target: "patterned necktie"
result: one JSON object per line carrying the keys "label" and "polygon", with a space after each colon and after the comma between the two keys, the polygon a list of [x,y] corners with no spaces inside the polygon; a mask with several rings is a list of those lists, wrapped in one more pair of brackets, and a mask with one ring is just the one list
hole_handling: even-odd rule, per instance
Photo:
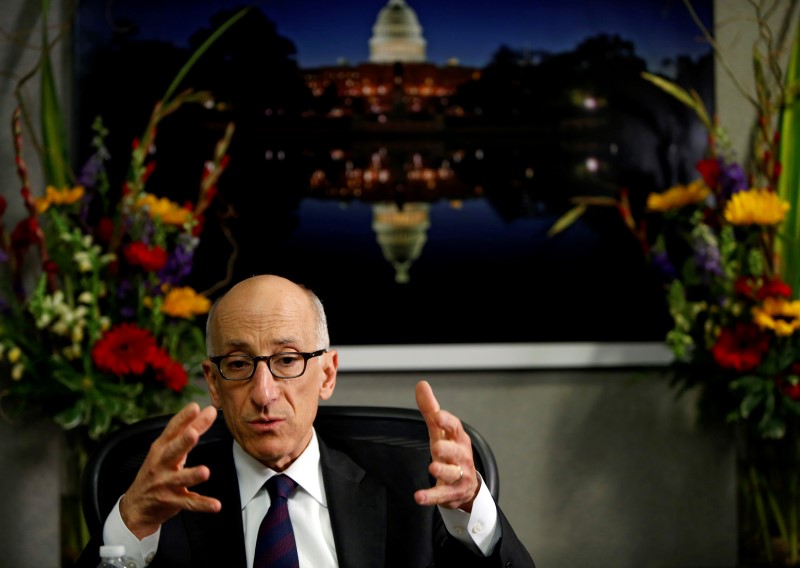
{"label": "patterned necktie", "polygon": [[297,549],[287,505],[287,499],[296,488],[298,484],[285,475],[275,475],[267,481],[266,486],[271,499],[271,505],[260,526],[257,541],[253,568],[299,568],[299,563]]}

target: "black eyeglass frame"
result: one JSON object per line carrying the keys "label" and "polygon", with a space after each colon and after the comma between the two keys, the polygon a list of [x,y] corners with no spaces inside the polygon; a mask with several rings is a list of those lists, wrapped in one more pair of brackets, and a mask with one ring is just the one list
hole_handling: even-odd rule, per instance
{"label": "black eyeglass frame", "polygon": [[[254,356],[242,353],[208,357],[209,359],[216,367],[220,376],[224,380],[234,382],[239,382],[252,379],[255,373],[259,362],[264,360],[270,373],[277,379],[292,379],[300,377],[305,373],[309,359],[320,356],[329,351],[324,348],[313,352],[281,352],[266,356]],[[237,379],[226,378],[220,367],[220,362],[224,359],[230,357],[248,358],[253,361],[253,365],[251,373],[248,377]],[[276,374],[271,367],[271,360],[276,357],[285,356],[287,355],[300,356],[303,358],[303,369],[299,374],[291,376],[281,376]]]}

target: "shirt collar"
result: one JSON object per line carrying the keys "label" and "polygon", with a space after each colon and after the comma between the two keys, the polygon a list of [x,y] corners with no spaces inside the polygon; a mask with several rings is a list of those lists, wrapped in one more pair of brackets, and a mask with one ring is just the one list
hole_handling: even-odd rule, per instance
{"label": "shirt collar", "polygon": [[[312,427],[312,438],[307,447],[303,452],[283,473],[292,478],[296,483],[322,506],[327,508],[327,503],[321,474],[319,443],[314,429]],[[279,473],[267,467],[251,456],[234,439],[233,450],[233,457],[239,484],[240,499],[242,510],[253,499],[269,478]]]}

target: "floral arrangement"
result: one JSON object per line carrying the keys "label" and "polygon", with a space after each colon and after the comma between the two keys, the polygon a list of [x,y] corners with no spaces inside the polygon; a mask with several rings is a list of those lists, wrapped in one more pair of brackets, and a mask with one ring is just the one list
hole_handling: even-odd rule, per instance
{"label": "floral arrangement", "polygon": [[[777,3],[749,2],[759,34],[753,50],[755,94],[751,95],[733,75],[733,81],[757,113],[745,160],[738,159],[724,127],[709,115],[698,94],[660,76],[646,73],[642,76],[694,110],[708,132],[707,155],[696,164],[696,179],[647,195],[641,210],[633,209],[627,187],[621,189],[618,197],[576,197],[574,206],[550,230],[553,235],[565,229],[591,205],[610,206],[617,209],[663,283],[672,325],[665,338],[673,355],[672,382],[679,394],[694,390],[699,396],[699,415],[706,423],[730,425],[737,451],[738,495],[737,511],[739,563],[744,566],[800,566],[800,496],[797,489],[800,472],[800,210],[800,164],[796,164],[800,118],[797,97],[800,87],[800,41],[788,39],[788,23],[796,21],[796,3],[785,3],[785,13],[777,14]],[[695,17],[723,68],[730,72],[714,39]],[[774,20],[783,23],[782,33],[776,33],[769,24]],[[683,1],[693,14],[690,0]]]}
{"label": "floral arrangement", "polygon": [[[76,176],[70,170],[49,60],[46,48],[37,68],[41,83],[43,168],[46,188],[34,188],[23,156],[25,111],[20,105],[13,118],[16,161],[25,216],[11,228],[2,219],[8,203],[0,196],[0,392],[0,410],[9,418],[42,412],[67,430],[77,429],[94,440],[121,425],[149,416],[175,411],[199,391],[190,378],[198,372],[205,350],[201,318],[210,308],[210,299],[185,285],[203,229],[204,215],[215,196],[217,183],[228,163],[226,152],[234,130],[230,124],[205,164],[195,203],[179,204],[148,191],[147,181],[156,166],[155,143],[158,126],[164,118],[187,104],[208,104],[211,94],[189,90],[173,95],[186,72],[207,47],[240,17],[241,13],[219,28],[189,60],[153,111],[141,137],[133,141],[127,176],[121,187],[112,187],[108,172],[110,156],[104,142],[108,134],[99,117],[93,126],[92,156]],[[49,45],[44,25],[43,45]]]}
{"label": "floral arrangement", "polygon": [[[797,84],[794,74],[787,77],[780,63],[786,40],[775,36],[760,12],[756,15],[766,55],[756,45],[753,61],[757,94],[747,97],[758,113],[748,160],[738,161],[724,127],[710,116],[698,94],[660,76],[646,73],[642,76],[693,109],[708,131],[707,156],[696,165],[697,177],[693,181],[647,195],[644,211],[634,211],[627,188],[622,188],[618,198],[576,197],[576,206],[555,224],[550,233],[555,234],[569,226],[589,205],[615,206],[662,279],[673,324],[665,339],[674,356],[675,384],[682,392],[697,387],[701,389],[700,405],[704,416],[747,424],[757,436],[774,439],[784,437],[788,423],[800,416],[800,284],[793,259],[798,253],[795,225],[799,178],[794,171],[783,171],[781,155],[793,151],[793,95]],[[709,31],[702,29],[719,57],[718,49]],[[791,65],[797,66],[797,44]]]}

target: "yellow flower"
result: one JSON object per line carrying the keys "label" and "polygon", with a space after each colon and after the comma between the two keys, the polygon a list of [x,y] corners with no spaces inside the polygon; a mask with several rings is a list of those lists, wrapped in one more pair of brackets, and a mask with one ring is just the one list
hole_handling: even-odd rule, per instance
{"label": "yellow flower", "polygon": [[727,204],[724,213],[725,220],[734,225],[748,225],[752,224],[765,225],[774,225],[782,222],[790,206],[788,202],[784,201],[774,192],[761,188],[755,188],[750,190],[736,193]]}
{"label": "yellow flower", "polygon": [[766,297],[761,306],[752,307],[752,313],[754,322],[762,329],[771,329],[779,336],[788,336],[793,334],[800,326],[800,300],[790,301],[780,297]]}
{"label": "yellow flower", "polygon": [[10,363],[14,364],[19,362],[22,354],[21,350],[17,347],[12,347],[9,351],[7,356]]}
{"label": "yellow flower", "polygon": [[647,209],[651,211],[660,212],[664,212],[677,209],[702,202],[709,196],[710,191],[702,179],[698,179],[686,186],[675,186],[661,193],[652,193],[648,195],[647,202]]}
{"label": "yellow flower", "polygon": [[138,209],[146,208],[151,218],[158,219],[163,223],[171,225],[182,226],[192,218],[192,214],[189,210],[166,198],[159,198],[152,194],[145,194],[135,202]]}
{"label": "yellow flower", "polygon": [[167,294],[161,307],[161,311],[171,316],[184,318],[188,319],[198,315],[207,313],[211,306],[210,300],[194,291],[191,287],[179,287],[173,289]]}
{"label": "yellow flower", "polygon": [[34,199],[35,206],[38,213],[43,213],[52,205],[69,205],[78,201],[83,197],[85,190],[83,186],[77,186],[70,188],[57,189],[52,186],[47,186],[44,197]]}

